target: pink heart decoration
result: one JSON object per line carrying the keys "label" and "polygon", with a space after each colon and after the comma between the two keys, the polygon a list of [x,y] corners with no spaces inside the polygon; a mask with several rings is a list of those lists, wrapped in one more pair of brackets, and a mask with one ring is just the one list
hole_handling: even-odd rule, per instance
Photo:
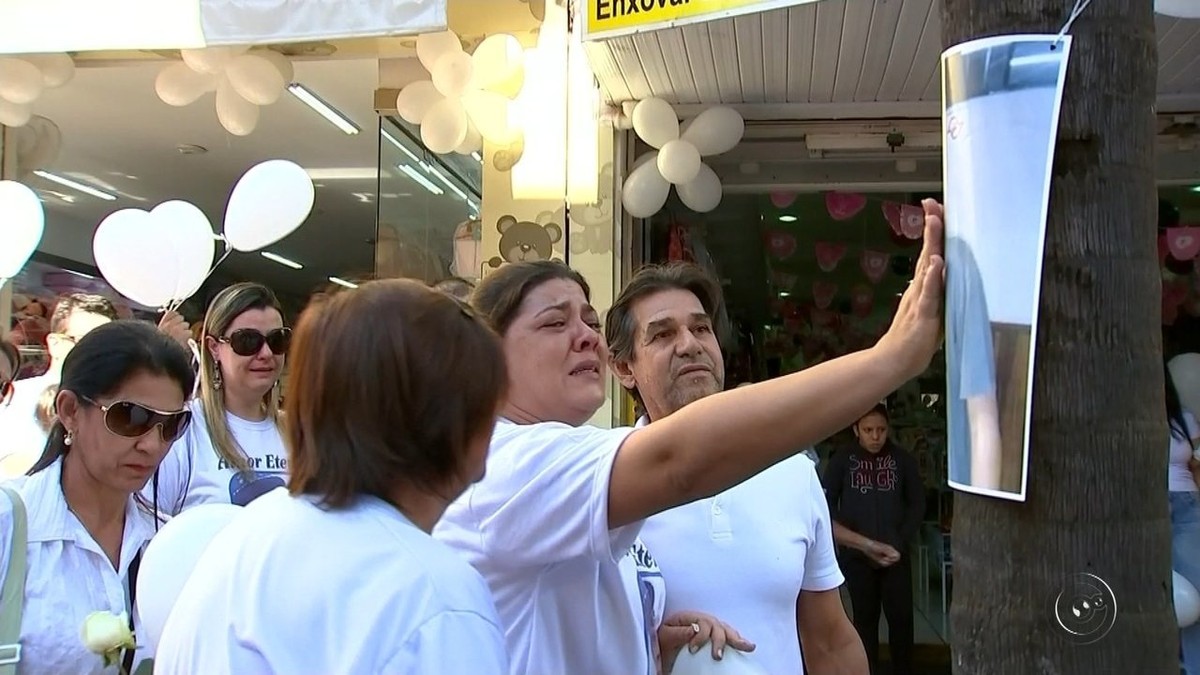
{"label": "pink heart decoration", "polygon": [[855,316],[862,318],[868,316],[873,308],[874,290],[870,287],[864,284],[859,284],[854,287],[851,300],[852,312]]}
{"label": "pink heart decoration", "polygon": [[828,192],[824,195],[828,213],[834,220],[843,221],[855,216],[865,208],[867,201],[866,196],[858,193]]}
{"label": "pink heart decoration", "polygon": [[794,254],[796,247],[796,241],[794,236],[785,232],[775,231],[767,232],[767,247],[770,254],[777,259],[782,260],[790,257]]}
{"label": "pink heart decoration", "polygon": [[924,227],[924,211],[921,207],[909,205],[901,205],[900,222],[900,230],[903,235],[909,239],[915,240],[922,238]]}
{"label": "pink heart decoration", "polygon": [[842,243],[819,242],[815,244],[815,253],[819,268],[825,272],[831,272],[835,270],[838,264],[845,254],[847,250],[847,246]]}
{"label": "pink heart decoration", "polygon": [[902,235],[901,223],[902,205],[895,202],[885,201],[882,205],[882,212],[893,232],[897,235]]}
{"label": "pink heart decoration", "polygon": [[798,280],[798,275],[775,271],[771,276],[773,284],[780,290],[788,291],[792,289]]}
{"label": "pink heart decoration", "polygon": [[793,193],[784,191],[774,191],[770,193],[770,202],[777,208],[786,208],[795,202],[797,195]]}
{"label": "pink heart decoration", "polygon": [[819,281],[814,283],[813,288],[813,293],[816,306],[823,310],[828,308],[836,295],[838,288],[835,283]]}
{"label": "pink heart decoration", "polygon": [[890,254],[868,250],[864,250],[860,259],[860,265],[869,280],[873,283],[879,283],[886,272],[890,258]]}
{"label": "pink heart decoration", "polygon": [[1191,260],[1200,254],[1200,227],[1179,227],[1166,230],[1166,236],[1168,248],[1172,257],[1179,261]]}

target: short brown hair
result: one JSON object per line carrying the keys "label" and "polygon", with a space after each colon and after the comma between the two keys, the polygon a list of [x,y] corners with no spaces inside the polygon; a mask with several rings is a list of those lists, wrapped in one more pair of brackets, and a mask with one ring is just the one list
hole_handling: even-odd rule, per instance
{"label": "short brown hair", "polygon": [[546,282],[558,279],[573,281],[580,286],[586,299],[590,300],[590,286],[581,274],[561,262],[547,260],[506,264],[484,278],[472,294],[471,303],[484,317],[498,334],[504,335],[514,320],[526,296],[533,290]]}
{"label": "short brown hair", "polygon": [[492,427],[507,386],[507,372],[501,345],[495,333],[464,303],[413,280],[393,279],[372,282],[328,297],[303,312],[289,353],[290,371],[285,398],[285,435],[289,448],[289,492],[318,496],[326,507],[346,507],[358,494],[387,498],[401,484],[432,492],[461,473],[461,464],[469,442]]}
{"label": "short brown hair", "polygon": [[[701,267],[691,263],[674,262],[666,264],[645,266],[638,270],[616,299],[607,312],[605,320],[605,333],[612,360],[628,363],[633,361],[635,336],[638,329],[633,312],[633,306],[642,298],[667,290],[682,290],[690,292],[697,298],[713,323],[715,335],[720,339],[726,331],[726,319],[723,296],[719,282]],[[638,405],[643,403],[636,387],[630,391]]]}
{"label": "short brown hair", "polygon": [[100,315],[115,321],[119,318],[116,308],[110,300],[100,295],[77,293],[73,293],[60,298],[56,304],[50,318],[50,333],[61,333],[65,330],[67,321],[73,313],[78,312]]}

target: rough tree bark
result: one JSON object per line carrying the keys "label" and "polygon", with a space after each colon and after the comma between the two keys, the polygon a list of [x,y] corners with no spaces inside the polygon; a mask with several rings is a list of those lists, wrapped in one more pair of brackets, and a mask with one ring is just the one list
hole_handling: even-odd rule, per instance
{"label": "rough tree bark", "polygon": [[[950,621],[955,675],[1178,673],[1178,641],[1171,601],[1170,532],[1166,499],[1166,433],[1162,380],[1159,284],[1155,253],[1156,196],[1154,151],[1157,56],[1152,0],[1096,0],[1076,22],[1053,171],[1036,358],[1027,502],[1022,504],[956,493],[953,527],[955,586]],[[1073,4],[1067,0],[943,0],[943,44],[949,46],[987,35],[1058,32]],[[1116,624],[1095,642],[1073,638],[1056,622],[1056,612],[1067,611],[1080,586],[1078,574],[1092,574],[1106,582],[1115,596]]]}

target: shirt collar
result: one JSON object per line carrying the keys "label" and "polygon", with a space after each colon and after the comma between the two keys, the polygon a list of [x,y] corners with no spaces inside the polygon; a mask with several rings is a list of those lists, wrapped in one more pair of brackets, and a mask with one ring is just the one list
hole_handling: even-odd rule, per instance
{"label": "shirt collar", "polygon": [[[20,491],[28,513],[28,542],[39,543],[57,541],[69,541],[89,550],[102,553],[94,539],[74,514],[69,510],[61,484],[62,459],[58,458],[53,464],[25,479]],[[144,511],[132,494],[127,498],[125,524],[121,551],[120,570],[122,574],[134,557],[155,534],[154,518]]]}

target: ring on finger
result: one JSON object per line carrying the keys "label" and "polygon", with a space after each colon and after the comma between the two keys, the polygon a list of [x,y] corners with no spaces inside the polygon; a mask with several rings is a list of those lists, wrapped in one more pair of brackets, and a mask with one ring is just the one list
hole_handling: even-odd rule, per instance
{"label": "ring on finger", "polygon": [[701,629],[700,624],[696,622],[692,622],[694,623],[691,623],[691,627],[694,633],[699,634]]}

